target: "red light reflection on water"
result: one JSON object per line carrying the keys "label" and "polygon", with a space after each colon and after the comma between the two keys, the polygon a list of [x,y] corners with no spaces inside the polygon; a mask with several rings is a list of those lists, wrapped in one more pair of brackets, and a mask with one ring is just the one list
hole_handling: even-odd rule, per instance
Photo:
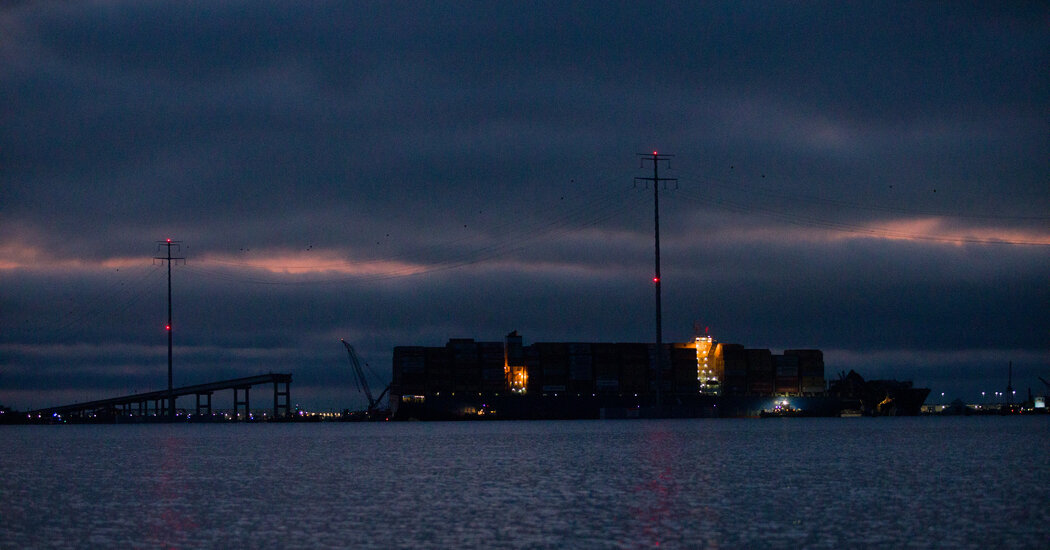
{"label": "red light reflection on water", "polygon": [[185,448],[185,442],[178,437],[171,436],[161,439],[161,460],[157,470],[154,500],[158,517],[148,525],[150,539],[165,548],[177,548],[195,540],[193,534],[200,527],[192,514],[193,508],[184,504],[185,493],[188,489],[185,485],[188,476],[184,475],[186,454],[193,454]]}
{"label": "red light reflection on water", "polygon": [[673,517],[673,504],[677,499],[678,487],[673,474],[673,462],[676,454],[673,443],[667,433],[659,428],[647,433],[642,444],[645,450],[643,464],[647,467],[639,473],[643,475],[637,485],[631,487],[631,514],[638,523],[639,532],[631,533],[631,540],[624,542],[628,545],[641,546],[659,546],[662,542],[667,540],[666,525]]}
{"label": "red light reflection on water", "polygon": [[[697,486],[697,478],[708,478],[711,474],[681,447],[681,442],[675,434],[657,426],[653,426],[640,441],[642,455],[639,461],[639,482],[629,489],[630,502],[629,507],[632,524],[620,546],[627,547],[658,547],[664,545],[675,547],[685,542],[680,538],[684,527],[694,528],[698,525],[716,525],[720,518],[718,508],[711,499],[716,498],[715,494],[702,495],[687,493]],[[701,538],[688,541],[690,547],[718,549],[721,545],[718,534],[712,530],[701,529]],[[701,486],[711,486],[705,482]]]}

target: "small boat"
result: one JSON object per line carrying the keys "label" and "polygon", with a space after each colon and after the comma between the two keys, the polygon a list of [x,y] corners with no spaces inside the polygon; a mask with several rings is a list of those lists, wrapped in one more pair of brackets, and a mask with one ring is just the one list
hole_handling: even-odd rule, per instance
{"label": "small boat", "polygon": [[804,412],[800,409],[792,407],[788,401],[778,401],[772,409],[764,409],[760,412],[759,417],[764,418],[795,417],[801,417],[805,416]]}

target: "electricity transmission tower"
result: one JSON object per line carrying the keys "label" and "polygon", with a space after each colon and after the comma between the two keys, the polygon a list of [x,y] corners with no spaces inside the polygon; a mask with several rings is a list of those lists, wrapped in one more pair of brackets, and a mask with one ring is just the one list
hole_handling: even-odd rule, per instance
{"label": "electricity transmission tower", "polygon": [[659,190],[661,183],[672,182],[677,183],[677,178],[660,178],[658,168],[661,161],[667,162],[675,155],[660,155],[657,151],[653,151],[651,155],[647,154],[639,154],[643,166],[646,161],[652,161],[653,177],[635,177],[635,183],[641,182],[652,183],[654,194],[655,260],[655,270],[653,280],[655,291],[655,311],[656,323],[655,328],[656,358],[656,403],[658,410],[661,406],[661,395],[664,378],[663,374],[662,313],[660,254],[659,209]]}
{"label": "electricity transmission tower", "polygon": [[173,261],[181,260],[185,261],[185,257],[172,257],[172,247],[176,247],[176,253],[181,251],[180,245],[182,241],[174,241],[167,239],[163,241],[158,241],[157,251],[159,252],[161,247],[166,247],[166,256],[155,256],[154,260],[167,261],[167,323],[166,328],[168,344],[168,351],[167,356],[168,362],[167,391],[168,413],[168,421],[175,421],[175,400],[173,390],[172,359],[173,339],[171,266]]}

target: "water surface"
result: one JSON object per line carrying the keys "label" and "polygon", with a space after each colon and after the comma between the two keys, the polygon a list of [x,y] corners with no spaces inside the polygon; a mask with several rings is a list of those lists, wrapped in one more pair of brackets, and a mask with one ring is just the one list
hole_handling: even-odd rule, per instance
{"label": "water surface", "polygon": [[0,547],[348,548],[545,547],[867,548],[876,546],[931,548],[1050,548],[1050,444],[1050,416],[1005,418],[751,419],[345,424],[2,426],[0,493],[5,503],[0,524]]}

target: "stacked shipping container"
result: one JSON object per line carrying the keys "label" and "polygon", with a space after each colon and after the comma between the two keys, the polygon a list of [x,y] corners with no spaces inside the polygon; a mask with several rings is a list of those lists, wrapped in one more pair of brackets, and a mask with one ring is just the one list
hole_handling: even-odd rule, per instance
{"label": "stacked shipping container", "polygon": [[775,385],[774,389],[777,394],[796,394],[800,391],[799,376],[799,361],[796,355],[772,355],[774,365],[775,375]]}
{"label": "stacked shipping container", "polygon": [[647,373],[650,364],[648,350],[646,344],[630,343],[618,343],[616,347],[620,360],[620,386],[621,392],[630,394],[645,393],[648,387],[647,380]]}
{"label": "stacked shipping container", "polygon": [[698,374],[697,353],[695,348],[680,344],[675,344],[670,351],[670,358],[673,384],[672,391],[685,394],[690,393],[695,393],[699,390]]}
{"label": "stacked shipping container", "polygon": [[821,350],[810,349],[806,350],[785,350],[785,355],[798,357],[799,365],[800,392],[807,395],[824,393],[826,388],[824,374],[824,364]]}
{"label": "stacked shipping container", "polygon": [[472,339],[451,339],[447,345],[452,377],[452,392],[481,393],[481,371],[477,343]]}
{"label": "stacked shipping container", "polygon": [[506,386],[505,361],[504,343],[494,342],[481,342],[477,344],[481,375],[481,384],[480,391],[492,393],[501,391]]}
{"label": "stacked shipping container", "polygon": [[748,394],[757,395],[769,395],[773,393],[774,372],[771,352],[767,349],[745,349],[747,360],[747,380]]}
{"label": "stacked shipping container", "polygon": [[595,392],[602,394],[617,394],[620,390],[620,360],[615,344],[595,343],[591,345],[594,377],[595,381]]}
{"label": "stacked shipping container", "polygon": [[409,347],[395,347],[393,356],[394,365],[392,383],[393,387],[400,388],[401,394],[406,395],[423,395],[430,385],[426,379],[428,372],[428,363],[425,356],[427,348],[415,346]]}
{"label": "stacked shipping container", "polygon": [[[476,342],[472,339],[452,339],[443,347],[400,346],[394,349],[392,394],[406,396],[413,395],[497,393],[509,389],[506,366],[514,363],[525,366],[528,375],[525,392],[534,394],[617,395],[646,394],[655,391],[657,376],[653,367],[657,362],[656,348],[653,344],[630,343],[538,343],[522,347],[521,337],[512,332],[505,342]],[[737,344],[719,344],[721,389],[724,395],[823,394],[825,389],[823,357],[820,350],[786,350],[783,355],[774,355],[767,349],[747,349]],[[663,353],[662,391],[685,395],[698,393],[696,348],[688,344],[668,344]]]}
{"label": "stacked shipping container", "polygon": [[538,343],[533,345],[538,350],[538,364],[529,369],[531,379],[535,372],[540,375],[540,390],[544,393],[563,393],[568,390],[569,370],[569,364],[568,345],[564,343]]}
{"label": "stacked shipping container", "polygon": [[568,391],[573,393],[582,394],[589,394],[595,391],[595,381],[593,365],[593,357],[591,353],[591,344],[587,343],[568,343],[569,363],[569,384]]}
{"label": "stacked shipping container", "polygon": [[734,344],[723,344],[724,376],[722,383],[722,392],[728,395],[744,395],[747,391],[747,380],[748,364],[746,351],[742,345]]}

